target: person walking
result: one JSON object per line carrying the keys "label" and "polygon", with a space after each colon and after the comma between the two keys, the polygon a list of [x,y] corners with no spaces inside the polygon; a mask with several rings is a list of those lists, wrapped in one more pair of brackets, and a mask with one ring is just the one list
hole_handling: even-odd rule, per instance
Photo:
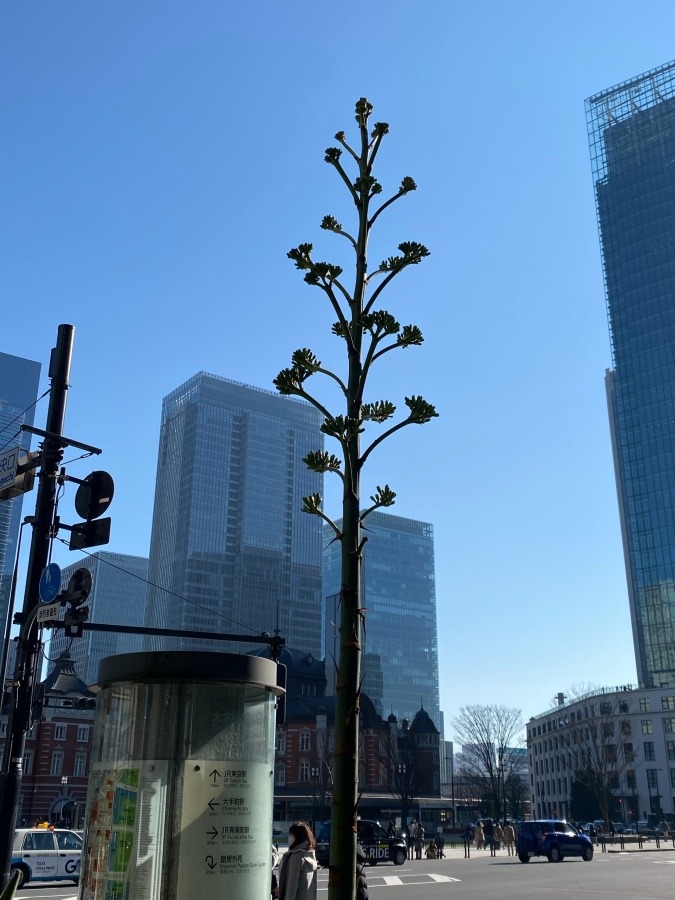
{"label": "person walking", "polygon": [[418,823],[415,833],[415,860],[421,860],[424,848],[425,830],[421,823]]}
{"label": "person walking", "polygon": [[492,819],[488,817],[483,824],[484,842],[485,849],[489,848],[491,852],[491,855],[494,855],[494,824]]}
{"label": "person walking", "polygon": [[356,869],[357,883],[356,900],[369,900],[365,868],[367,860],[362,846],[357,843],[357,864]]}
{"label": "person walking", "polygon": [[483,825],[480,819],[476,824],[474,831],[474,835],[476,844],[476,849],[478,850],[483,849],[484,845],[484,834]]}
{"label": "person walking", "polygon": [[504,839],[508,855],[514,855],[515,851],[515,834],[514,829],[510,822],[507,820],[504,827],[503,832]]}
{"label": "person walking", "polygon": [[445,840],[443,834],[439,833],[436,838],[436,843],[438,850],[438,858],[440,859],[444,858],[444,846]]}
{"label": "person walking", "polygon": [[278,900],[317,900],[317,874],[318,864],[316,860],[315,850],[316,842],[311,829],[306,823],[297,822],[289,827],[288,844],[289,849],[282,857],[279,873],[278,884]]}
{"label": "person walking", "polygon": [[494,836],[496,844],[496,849],[500,849],[504,842],[504,834],[501,826],[498,821],[495,825]]}
{"label": "person walking", "polygon": [[415,833],[417,825],[415,820],[413,819],[410,824],[407,839],[408,853],[408,857],[411,861],[413,858],[414,847],[415,841]]}

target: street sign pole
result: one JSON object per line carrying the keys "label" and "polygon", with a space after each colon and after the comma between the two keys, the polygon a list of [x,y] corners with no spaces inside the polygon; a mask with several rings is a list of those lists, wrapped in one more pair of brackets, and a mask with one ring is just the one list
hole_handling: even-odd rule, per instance
{"label": "street sign pole", "polygon": [[21,789],[23,760],[27,733],[31,725],[32,699],[38,674],[39,650],[39,627],[34,613],[39,601],[40,578],[48,562],[54,515],[58,473],[63,453],[63,431],[74,334],[74,326],[62,324],[58,329],[57,345],[52,351],[49,372],[51,383],[46,429],[50,436],[44,439],[42,459],[22,613],[14,682],[7,733],[8,751],[5,756],[8,762],[0,803],[0,890],[6,886],[10,877],[12,849]]}

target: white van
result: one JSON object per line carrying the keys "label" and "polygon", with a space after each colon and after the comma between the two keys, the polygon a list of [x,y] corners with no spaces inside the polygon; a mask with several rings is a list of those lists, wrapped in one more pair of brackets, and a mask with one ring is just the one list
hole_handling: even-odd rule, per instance
{"label": "white van", "polygon": [[79,883],[81,855],[83,843],[81,837],[71,830],[59,829],[33,828],[33,829],[16,829],[12,853],[11,872],[18,870],[21,874],[20,886],[31,881],[44,882],[70,880]]}

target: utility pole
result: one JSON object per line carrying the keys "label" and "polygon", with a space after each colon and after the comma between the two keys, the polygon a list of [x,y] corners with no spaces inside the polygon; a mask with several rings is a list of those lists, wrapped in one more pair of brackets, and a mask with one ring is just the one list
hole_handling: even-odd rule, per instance
{"label": "utility pole", "polygon": [[39,584],[41,575],[48,562],[53,525],[59,467],[62,459],[64,445],[62,440],[74,334],[74,326],[63,324],[58,327],[57,343],[51,354],[49,373],[51,384],[46,430],[48,434],[43,441],[39,483],[21,619],[21,626],[18,643],[13,693],[7,732],[8,751],[5,757],[8,763],[0,805],[0,890],[9,882],[12,850],[22,779],[22,767],[27,733],[31,725],[33,696],[38,675],[37,668],[39,661],[39,629],[34,614],[39,602]]}

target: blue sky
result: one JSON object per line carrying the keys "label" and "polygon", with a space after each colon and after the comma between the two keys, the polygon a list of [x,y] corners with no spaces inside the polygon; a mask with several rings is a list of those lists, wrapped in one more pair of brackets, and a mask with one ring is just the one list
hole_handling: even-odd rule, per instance
{"label": "blue sky", "polygon": [[[370,399],[420,394],[436,404],[441,418],[392,439],[368,464],[364,489],[387,482],[399,493],[393,512],[435,524],[441,699],[448,719],[467,703],[497,702],[520,707],[526,719],[548,707],[554,695],[578,683],[621,684],[636,680],[603,382],[610,356],[584,111],[585,97],[673,58],[675,7],[665,2],[583,2],[364,3],[172,1],[4,4],[0,10],[1,207],[0,262],[3,308],[0,350],[43,361],[45,372],[59,322],[77,326],[66,433],[105,449],[99,463],[116,478],[111,551],[148,553],[161,399],[200,369],[269,389],[295,348],[307,346],[329,361],[337,346],[329,310],[285,257],[301,241],[315,242],[323,257],[346,263],[341,242],[318,230],[323,214],[332,213],[347,226],[353,216],[344,189],[322,155],[338,129],[353,133],[353,101],[366,95],[392,130],[380,154],[378,176],[387,191],[412,174],[419,191],[396,204],[373,236],[371,260],[390,255],[401,240],[422,240],[433,253],[425,263],[404,273],[383,304],[403,322],[416,322],[426,335],[423,347],[383,359]],[[71,467],[81,478],[93,467],[87,462]],[[69,564],[75,555],[59,549],[56,559]],[[45,400],[35,420],[44,422]]]}

